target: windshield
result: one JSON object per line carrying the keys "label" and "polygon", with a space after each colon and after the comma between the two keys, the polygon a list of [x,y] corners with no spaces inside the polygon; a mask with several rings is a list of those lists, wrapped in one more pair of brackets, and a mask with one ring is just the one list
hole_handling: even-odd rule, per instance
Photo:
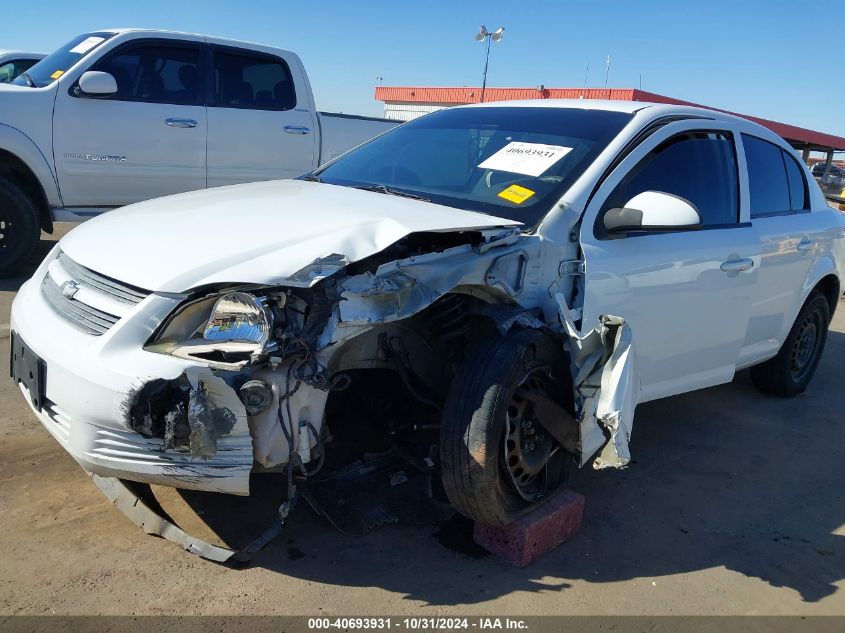
{"label": "windshield", "polygon": [[17,85],[36,87],[43,87],[50,84],[66,72],[83,57],[95,49],[108,39],[114,36],[114,33],[102,32],[95,32],[78,36],[43,59],[15,79],[13,83]]}
{"label": "windshield", "polygon": [[437,203],[519,221],[531,226],[536,224],[633,116],[627,113],[569,108],[537,107],[485,107],[445,109],[404,124],[371,141],[309,176],[331,184],[369,188],[386,193],[410,193]]}

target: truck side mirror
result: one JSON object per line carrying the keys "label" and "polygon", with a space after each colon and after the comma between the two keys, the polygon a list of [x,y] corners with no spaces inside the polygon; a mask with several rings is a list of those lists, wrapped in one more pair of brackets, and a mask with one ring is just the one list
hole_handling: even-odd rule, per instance
{"label": "truck side mirror", "polygon": [[604,227],[607,234],[625,233],[629,231],[648,231],[691,230],[701,228],[702,222],[698,209],[689,201],[679,196],[657,191],[646,191],[635,196],[625,204],[624,208],[614,208],[607,211],[604,216]]}
{"label": "truck side mirror", "polygon": [[110,97],[116,94],[118,89],[116,81],[112,75],[106,72],[98,71],[86,71],[80,78],[75,92],[76,96],[94,98],[105,98]]}

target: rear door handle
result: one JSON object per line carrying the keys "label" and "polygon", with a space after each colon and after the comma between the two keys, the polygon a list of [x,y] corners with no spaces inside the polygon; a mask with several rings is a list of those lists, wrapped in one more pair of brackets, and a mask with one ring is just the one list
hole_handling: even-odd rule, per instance
{"label": "rear door handle", "polygon": [[172,127],[183,128],[193,128],[197,126],[197,121],[190,119],[168,118],[165,120],[165,124]]}
{"label": "rear door handle", "polygon": [[284,131],[290,134],[302,134],[300,135],[308,134],[311,132],[310,128],[303,126],[292,126],[288,125],[283,127]]}
{"label": "rear door handle", "polygon": [[752,259],[748,258],[740,258],[742,259],[725,260],[720,266],[721,270],[726,273],[737,273],[749,270],[753,267],[754,263]]}
{"label": "rear door handle", "polygon": [[805,253],[811,250],[814,244],[814,241],[806,238],[804,238],[797,244],[796,249],[800,252]]}

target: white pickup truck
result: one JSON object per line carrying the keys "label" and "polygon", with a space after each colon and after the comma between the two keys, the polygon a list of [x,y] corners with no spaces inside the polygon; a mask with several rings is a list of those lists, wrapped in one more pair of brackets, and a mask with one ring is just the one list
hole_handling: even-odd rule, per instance
{"label": "white pickup truck", "polygon": [[286,50],[206,36],[162,31],[117,29],[81,34],[20,75],[12,85],[0,85],[0,275],[7,274],[25,261],[38,241],[39,227],[51,233],[53,221],[84,219],[118,206],[167,195],[215,186],[296,177],[399,123],[382,119],[317,112],[306,71],[298,56]]}

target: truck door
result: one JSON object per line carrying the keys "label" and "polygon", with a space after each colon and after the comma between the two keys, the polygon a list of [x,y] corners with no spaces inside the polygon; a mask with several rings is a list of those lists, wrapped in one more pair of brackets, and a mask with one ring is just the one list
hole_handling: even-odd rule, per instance
{"label": "truck door", "polygon": [[87,98],[78,92],[76,83],[57,95],[54,117],[54,153],[62,196],[66,206],[117,206],[166,195],[206,187],[206,109],[203,103],[200,62],[201,44],[177,40],[132,40],[114,49],[86,70],[105,71],[114,77],[118,89],[116,94],[108,98]]}
{"label": "truck door", "polygon": [[[735,133],[690,122],[671,123],[655,133],[624,159],[598,190],[586,212],[581,231],[586,270],[583,327],[594,327],[603,313],[619,316],[629,322],[642,391],[640,402],[730,381],[747,331],[751,297],[758,274],[760,255],[756,233],[748,222],[742,222]],[[643,191],[659,191],[684,198],[698,209],[702,222],[699,230],[632,231],[618,237],[604,234],[603,215],[611,208],[624,207],[627,201]]]}
{"label": "truck door", "polygon": [[316,123],[316,114],[311,111],[310,98],[300,66],[295,60],[287,61],[275,55],[224,46],[213,45],[210,51],[211,58],[208,101],[208,187],[239,183],[296,177],[317,166],[319,147],[319,134]]}

